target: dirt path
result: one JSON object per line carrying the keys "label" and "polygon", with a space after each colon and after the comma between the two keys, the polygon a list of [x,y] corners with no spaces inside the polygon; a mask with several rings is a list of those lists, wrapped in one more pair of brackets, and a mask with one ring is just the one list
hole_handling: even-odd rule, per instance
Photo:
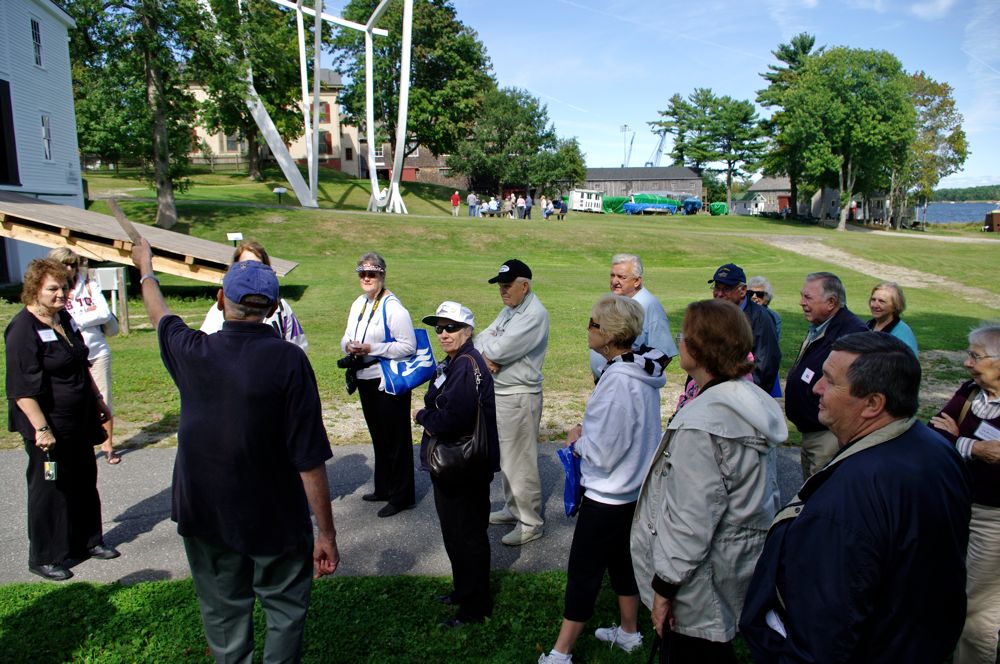
{"label": "dirt path", "polygon": [[[775,247],[842,266],[882,279],[894,281],[903,286],[919,288],[934,287],[947,291],[974,304],[984,304],[994,309],[1000,309],[1000,295],[978,288],[965,285],[940,276],[897,266],[866,260],[829,246],[822,241],[803,236],[787,236],[779,235],[758,238]],[[965,238],[946,238],[954,240],[965,240]]]}

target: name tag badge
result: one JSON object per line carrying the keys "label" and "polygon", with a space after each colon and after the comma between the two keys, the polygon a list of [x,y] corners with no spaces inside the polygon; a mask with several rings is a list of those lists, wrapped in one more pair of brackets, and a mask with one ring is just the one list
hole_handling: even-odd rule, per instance
{"label": "name tag badge", "polygon": [[445,374],[441,374],[434,382],[434,387],[439,388],[444,384],[446,380],[446,376]]}
{"label": "name tag badge", "polygon": [[1000,429],[986,422],[982,422],[973,434],[980,440],[1000,440]]}
{"label": "name tag badge", "polygon": [[806,368],[803,372],[801,376],[801,380],[807,384],[811,384],[813,377],[814,379],[815,373],[812,369]]}
{"label": "name tag badge", "polygon": [[54,330],[50,329],[40,329],[36,331],[42,342],[57,342],[57,336]]}

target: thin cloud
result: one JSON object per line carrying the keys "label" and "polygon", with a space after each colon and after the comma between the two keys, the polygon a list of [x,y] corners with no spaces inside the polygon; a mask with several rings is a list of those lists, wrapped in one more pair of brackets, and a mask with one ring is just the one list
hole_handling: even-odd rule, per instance
{"label": "thin cloud", "polygon": [[1000,6],[992,0],[978,0],[972,12],[972,16],[965,28],[962,51],[969,59],[967,69],[973,90],[973,102],[965,113],[966,130],[971,134],[997,131],[1000,126],[1000,47],[996,39],[996,26],[1000,24]]}
{"label": "thin cloud", "polygon": [[589,114],[590,112],[588,109],[577,106],[563,100],[547,94],[545,93],[539,92],[530,88],[526,88],[531,94],[537,97],[549,100],[582,113]]}
{"label": "thin cloud", "polygon": [[910,12],[919,18],[926,20],[934,20],[939,19],[945,16],[954,4],[956,0],[928,0],[928,1],[916,3],[910,6]]}

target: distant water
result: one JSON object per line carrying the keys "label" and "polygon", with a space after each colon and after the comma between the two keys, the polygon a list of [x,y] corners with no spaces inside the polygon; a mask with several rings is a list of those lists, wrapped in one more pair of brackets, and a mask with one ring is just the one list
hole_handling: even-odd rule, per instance
{"label": "distant water", "polygon": [[[985,217],[986,213],[1000,208],[1000,204],[996,203],[964,202],[949,203],[939,202],[933,202],[928,205],[927,212],[927,223],[970,222],[983,222]],[[922,206],[918,206],[916,213],[918,218],[923,222],[923,211]]]}

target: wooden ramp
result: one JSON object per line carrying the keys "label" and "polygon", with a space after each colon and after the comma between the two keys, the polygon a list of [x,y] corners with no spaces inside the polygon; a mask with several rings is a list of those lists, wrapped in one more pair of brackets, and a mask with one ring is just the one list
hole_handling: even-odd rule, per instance
{"label": "wooden ramp", "polygon": [[[132,242],[114,217],[74,207],[43,201],[8,191],[0,191],[0,236],[49,247],[69,247],[82,256],[99,261],[108,261],[131,266]],[[227,244],[201,239],[151,226],[138,224],[135,229],[150,243],[154,253],[153,264],[157,271],[211,283],[220,284],[232,258],[233,247]],[[296,262],[275,258],[271,256],[271,265],[277,275],[283,277],[298,266]]]}

